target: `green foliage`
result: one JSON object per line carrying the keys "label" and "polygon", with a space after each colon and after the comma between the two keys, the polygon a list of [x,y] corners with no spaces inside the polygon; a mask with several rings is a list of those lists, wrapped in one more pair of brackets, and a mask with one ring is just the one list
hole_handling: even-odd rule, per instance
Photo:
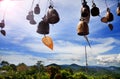
{"label": "green foliage", "polygon": [[86,75],[80,72],[79,73],[75,73],[73,76],[74,79],[88,79]]}
{"label": "green foliage", "polygon": [[13,64],[11,64],[5,61],[2,62],[2,67],[0,69],[0,79],[120,79],[120,73],[118,73],[119,72],[118,70],[115,74],[116,71],[111,71],[111,73],[108,69],[106,70],[103,68],[95,70],[96,69],[88,69],[88,71],[86,72],[84,67],[81,67],[83,68],[77,70],[77,71],[73,69],[68,67],[69,68],[62,69],[58,66],[57,65],[55,66],[56,65],[52,66],[44,66],[42,63],[42,61],[38,61],[36,65],[30,66],[25,65],[27,64],[21,63],[18,65],[17,66]]}

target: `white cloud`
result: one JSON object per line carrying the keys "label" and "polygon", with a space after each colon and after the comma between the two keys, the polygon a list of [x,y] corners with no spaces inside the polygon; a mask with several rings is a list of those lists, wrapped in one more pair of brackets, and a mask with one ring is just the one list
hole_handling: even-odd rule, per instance
{"label": "white cloud", "polygon": [[24,63],[28,65],[33,65],[37,63],[37,61],[44,61],[45,59],[46,58],[37,57],[30,55],[5,55],[7,56],[2,56],[2,60],[8,61],[10,63],[18,65],[20,63]]}
{"label": "white cloud", "polygon": [[100,55],[96,57],[98,65],[99,64],[109,66],[114,65],[115,66],[119,66],[120,64],[120,54],[110,54],[108,55]]}
{"label": "white cloud", "polygon": [[[69,41],[57,40],[55,41],[54,42],[54,49],[53,51],[48,48],[43,44],[41,42],[37,43],[27,43],[22,46],[28,47],[27,48],[31,51],[41,53],[41,52],[44,53],[49,53],[53,54],[51,60],[53,59],[54,62],[65,63],[67,62],[63,60],[70,60],[69,64],[70,63],[74,62],[71,60],[81,60],[79,61],[84,62],[85,58],[84,60],[85,55],[84,57],[85,53],[84,55],[85,51],[85,47],[80,44],[76,43],[73,43]],[[112,38],[98,38],[97,40],[98,44],[92,45],[92,48],[89,48],[87,45],[88,60],[90,62],[93,64],[96,64],[96,61],[95,57],[100,55],[101,54],[102,54],[111,50],[114,48],[114,45],[112,45],[116,40]],[[61,61],[56,61],[59,60]],[[93,61],[94,59],[94,63]]]}

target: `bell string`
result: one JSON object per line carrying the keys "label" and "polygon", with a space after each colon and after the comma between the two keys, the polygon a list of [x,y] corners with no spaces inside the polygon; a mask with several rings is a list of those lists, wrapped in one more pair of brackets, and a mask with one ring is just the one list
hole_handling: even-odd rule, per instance
{"label": "bell string", "polygon": [[92,0],[92,3],[94,3],[94,0]]}
{"label": "bell string", "polygon": [[41,0],[39,0],[38,4],[40,4]]}
{"label": "bell string", "polygon": [[107,1],[108,0],[105,0],[106,7],[108,8]]}
{"label": "bell string", "polygon": [[30,12],[32,9],[34,4],[34,0],[33,0],[30,8]]}
{"label": "bell string", "polygon": [[49,1],[50,6],[54,7],[53,2],[54,1],[50,0]]}

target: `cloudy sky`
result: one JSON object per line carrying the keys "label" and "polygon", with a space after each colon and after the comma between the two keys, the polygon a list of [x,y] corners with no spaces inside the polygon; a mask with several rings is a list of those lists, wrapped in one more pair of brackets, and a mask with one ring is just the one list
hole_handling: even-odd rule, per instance
{"label": "cloudy sky", "polygon": [[[28,65],[31,65],[36,64],[37,61],[43,61],[45,65],[47,65],[51,63],[62,64],[70,64],[75,63],[81,65],[85,65],[85,46],[86,46],[88,57],[88,65],[93,66],[120,66],[120,16],[117,16],[116,11],[118,2],[116,1],[118,0],[107,0],[107,4],[114,16],[114,21],[110,22],[112,23],[114,27],[113,31],[110,31],[107,24],[101,22],[101,18],[102,17],[104,17],[106,13],[106,9],[105,0],[95,0],[97,7],[99,7],[101,17],[98,17],[100,16],[94,17],[90,17],[89,27],[89,31],[90,33],[88,36],[91,45],[91,49],[88,45],[86,41],[82,36],[78,36],[77,33],[76,29],[80,18],[81,0],[53,0],[54,7],[58,12],[60,17],[60,21],[54,25],[50,25],[50,33],[46,36],[50,36],[53,40],[54,44],[54,49],[52,50],[47,47],[43,44],[41,40],[44,36],[40,34],[36,33],[37,28],[38,24],[41,20],[41,19],[46,13],[47,12],[49,3],[48,0],[40,0],[40,4],[38,0],[34,0],[34,3],[32,9],[33,10],[36,4],[39,3],[41,11],[39,15],[34,15],[34,17],[37,23],[36,25],[31,25],[26,18],[32,4],[32,0],[2,0],[4,1],[0,1],[0,20],[2,20],[5,13],[5,26],[4,30],[6,30],[6,37],[1,34],[0,35],[0,61],[4,60],[17,65],[18,64],[23,62],[24,63]],[[91,9],[92,6],[92,0],[86,0]]]}

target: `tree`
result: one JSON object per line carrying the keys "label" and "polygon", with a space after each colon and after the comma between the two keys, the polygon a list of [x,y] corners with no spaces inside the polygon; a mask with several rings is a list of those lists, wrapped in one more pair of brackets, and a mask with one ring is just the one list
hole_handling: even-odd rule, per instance
{"label": "tree", "polygon": [[79,73],[75,73],[73,76],[74,79],[88,79],[86,75],[80,72]]}
{"label": "tree", "polygon": [[2,66],[8,66],[10,64],[8,62],[3,60],[1,63]]}
{"label": "tree", "polygon": [[15,71],[18,69],[16,69],[16,65],[12,64],[10,64],[10,66],[14,72]]}
{"label": "tree", "polygon": [[47,67],[47,70],[50,76],[50,79],[54,79],[54,78],[57,72],[58,73],[59,72],[59,68],[55,66],[51,66]]}
{"label": "tree", "polygon": [[17,71],[24,71],[28,70],[28,68],[26,64],[22,63],[20,63],[17,67]]}

